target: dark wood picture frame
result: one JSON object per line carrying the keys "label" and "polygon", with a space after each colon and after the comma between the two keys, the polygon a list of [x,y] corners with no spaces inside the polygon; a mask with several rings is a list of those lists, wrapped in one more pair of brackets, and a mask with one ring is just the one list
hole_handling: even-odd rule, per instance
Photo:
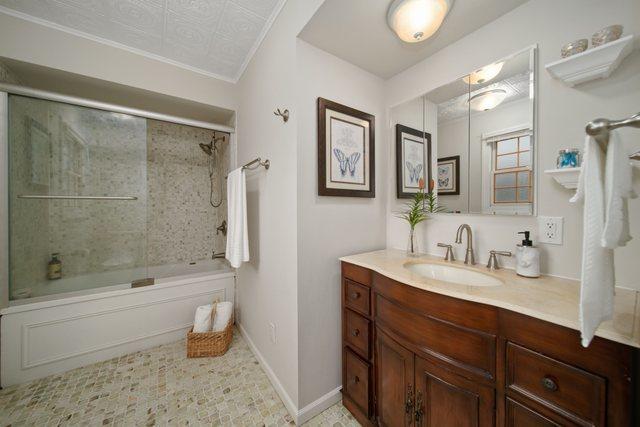
{"label": "dark wood picture frame", "polygon": [[438,167],[441,162],[448,162],[452,161],[455,165],[455,183],[456,183],[454,191],[444,191],[440,190],[439,185],[437,192],[438,196],[455,195],[460,195],[460,155],[446,157],[442,158],[438,158]]}
{"label": "dark wood picture frame", "polygon": [[396,168],[397,198],[400,199],[409,199],[414,197],[415,193],[407,192],[403,191],[404,176],[403,175],[404,168],[402,156],[402,134],[404,133],[413,135],[423,139],[427,147],[424,163],[426,164],[426,172],[425,179],[426,191],[428,192],[429,183],[432,177],[431,146],[431,134],[427,132],[422,132],[419,130],[400,124],[396,124],[396,130],[395,134],[396,144]]}
{"label": "dark wood picture frame", "polygon": [[[318,158],[318,195],[323,196],[358,197],[371,198],[375,198],[375,117],[372,115],[335,102],[322,98],[318,98],[317,102],[318,126],[317,132]],[[368,159],[361,160],[365,166],[364,175],[368,174],[369,190],[327,188],[326,181],[326,164],[328,144],[326,130],[327,109],[333,111],[337,112],[362,120],[367,121],[369,125],[369,138]]]}

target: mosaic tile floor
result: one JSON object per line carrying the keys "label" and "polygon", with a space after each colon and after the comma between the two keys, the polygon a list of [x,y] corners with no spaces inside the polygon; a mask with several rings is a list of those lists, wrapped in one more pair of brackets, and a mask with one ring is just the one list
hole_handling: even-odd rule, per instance
{"label": "mosaic tile floor", "polygon": [[[245,342],[236,330],[231,348],[224,356],[216,358],[187,359],[184,341],[174,343],[135,353],[24,384],[0,390],[0,426],[50,426],[67,425],[116,426],[191,425],[270,426],[293,425],[293,421]],[[308,422],[307,426],[355,426],[359,425],[341,404],[336,404]]]}

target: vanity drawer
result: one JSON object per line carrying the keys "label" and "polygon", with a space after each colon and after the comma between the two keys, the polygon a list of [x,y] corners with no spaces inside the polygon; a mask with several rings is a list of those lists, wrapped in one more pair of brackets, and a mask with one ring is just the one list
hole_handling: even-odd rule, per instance
{"label": "vanity drawer", "polygon": [[347,348],[344,348],[344,378],[343,391],[359,408],[368,418],[370,415],[369,397],[370,387],[370,365],[358,357],[357,355]]}
{"label": "vanity drawer", "polygon": [[345,325],[344,338],[346,342],[363,356],[368,359],[370,356],[370,333],[371,329],[369,320],[362,316],[348,309],[344,309],[345,321]]}
{"label": "vanity drawer", "polygon": [[555,410],[578,424],[599,426],[605,424],[606,382],[604,378],[598,376],[509,342],[507,346],[506,364],[507,362],[507,389],[516,392]]}
{"label": "vanity drawer", "polygon": [[370,289],[366,286],[360,284],[347,279],[343,279],[345,284],[344,289],[345,294],[344,297],[345,305],[350,308],[364,315],[370,315]]}
{"label": "vanity drawer", "polygon": [[369,286],[371,285],[371,271],[365,268],[356,265],[343,262],[342,265],[342,273],[343,277],[347,278],[353,281]]}

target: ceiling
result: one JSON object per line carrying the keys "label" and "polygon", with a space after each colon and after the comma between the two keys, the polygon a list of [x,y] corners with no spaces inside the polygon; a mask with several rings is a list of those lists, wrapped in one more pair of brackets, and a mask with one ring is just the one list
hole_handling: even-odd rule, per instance
{"label": "ceiling", "polygon": [[285,0],[0,0],[0,11],[55,27],[105,43],[115,45],[161,60],[218,78],[234,82],[238,79],[275,18]]}
{"label": "ceiling", "polygon": [[326,0],[299,35],[305,41],[321,49],[360,67],[382,78],[387,79],[419,62],[438,51],[522,4],[529,0],[455,0],[452,9],[439,30],[434,36],[420,43],[403,43],[387,25],[386,16],[391,0]]}

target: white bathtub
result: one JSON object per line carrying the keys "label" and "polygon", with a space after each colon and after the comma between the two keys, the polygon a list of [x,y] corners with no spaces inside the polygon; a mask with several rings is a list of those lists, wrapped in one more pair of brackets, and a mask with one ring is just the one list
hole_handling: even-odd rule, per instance
{"label": "white bathtub", "polygon": [[[235,272],[224,260],[211,260],[189,265],[169,265],[149,268],[146,276],[156,278],[155,285],[131,289],[130,283],[87,290],[87,283],[103,282],[107,278],[98,274],[65,279],[55,282],[65,292],[15,301],[8,307],[0,310],[0,382],[3,387],[24,382],[180,339],[192,325],[195,307],[215,300],[234,301]],[[132,277],[130,272],[109,272],[100,274],[121,274],[125,277]]]}

